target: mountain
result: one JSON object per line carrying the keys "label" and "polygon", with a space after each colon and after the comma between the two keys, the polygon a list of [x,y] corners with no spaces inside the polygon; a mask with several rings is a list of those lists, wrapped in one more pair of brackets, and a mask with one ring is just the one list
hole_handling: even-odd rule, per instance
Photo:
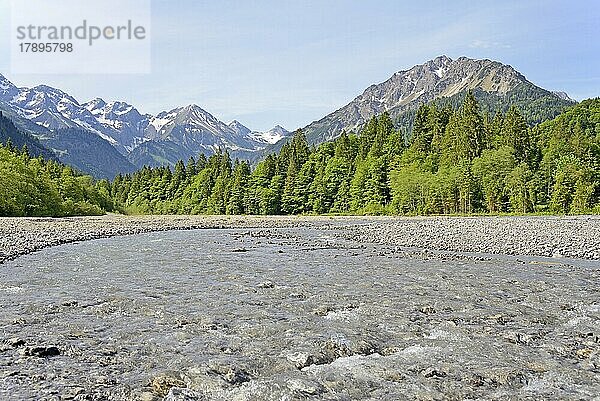
{"label": "mountain", "polygon": [[208,150],[212,153],[219,148],[234,150],[240,149],[254,150],[256,145],[245,137],[237,135],[236,131],[217,119],[213,115],[196,105],[189,105],[166,112],[161,113],[151,120],[149,129],[146,133],[146,137],[151,140],[170,140],[191,150],[197,151]]}
{"label": "mountain", "polygon": [[38,139],[31,135],[18,129],[10,119],[4,116],[2,112],[0,112],[0,143],[6,145],[10,141],[15,148],[21,149],[26,146],[30,155],[34,157],[38,157],[40,156],[48,160],[52,160],[59,161],[55,153],[40,143]]}
{"label": "mountain", "polygon": [[248,128],[236,120],[234,120],[228,124],[229,128],[230,128],[238,135],[242,137],[246,137],[248,135],[252,132],[251,129]]}
{"label": "mountain", "polygon": [[[410,69],[397,72],[384,82],[370,86],[360,95],[346,105],[321,119],[306,126],[303,130],[309,142],[314,144],[334,139],[344,131],[357,130],[373,116],[387,111],[402,128],[408,128],[412,122],[412,114],[420,104],[440,100],[457,104],[467,91],[473,90],[479,101],[492,112],[506,108],[511,102],[521,106],[527,106],[532,103],[543,104],[548,108],[544,116],[533,116],[530,121],[535,122],[556,116],[567,106],[574,103],[567,96],[551,92],[535,86],[511,66],[489,60],[478,60],[461,57],[455,60],[445,56],[440,56],[423,64],[415,66]],[[526,116],[531,117],[533,113],[523,110]]]}
{"label": "mountain", "polygon": [[92,131],[114,145],[119,145],[117,140],[118,134],[116,130],[103,126],[87,109],[71,96],[60,90],[44,85],[39,85],[32,88],[19,88],[17,94],[11,93],[2,99],[3,107],[13,114],[49,130],[53,130],[65,128],[77,128]]}
{"label": "mountain", "polygon": [[255,131],[248,134],[248,137],[258,142],[268,144],[274,144],[283,139],[293,137],[293,133],[287,130],[279,125],[277,125],[269,131],[263,132],[259,132]]}
{"label": "mountain", "polygon": [[237,134],[238,136],[246,138],[251,141],[261,144],[274,144],[282,139],[293,136],[293,133],[278,125],[273,128],[269,130],[264,132],[256,131],[252,131],[248,128],[244,126],[239,122],[237,120],[233,120],[229,125]]}
{"label": "mountain", "polygon": [[560,91],[552,91],[552,93],[561,99],[572,102],[576,102],[574,99],[570,98],[566,92]]}
{"label": "mountain", "polygon": [[151,118],[145,133],[145,141],[132,150],[128,157],[131,162],[137,165],[149,165],[154,166],[168,164],[173,165],[176,161],[181,159],[185,160],[201,153],[208,156],[220,149],[228,150],[232,158],[251,159],[268,145],[272,144],[283,138],[291,136],[290,132],[279,126],[265,132],[253,131],[234,119],[229,125],[222,122],[205,110],[194,104],[160,113],[155,117]]}
{"label": "mountain", "polygon": [[[100,98],[81,103],[63,91],[44,85],[28,88],[18,88],[0,74],[0,109],[18,128],[44,140],[51,138],[46,144],[50,146],[59,143],[65,145],[64,140],[57,141],[56,131],[72,128],[77,132],[87,131],[95,134],[106,141],[138,167],[148,164],[153,165],[174,164],[178,160],[201,154],[210,155],[218,149],[228,150],[233,158],[251,159],[267,146],[292,134],[279,126],[267,132],[252,131],[237,121],[227,125],[197,105],[190,105],[162,112],[155,116],[140,113],[134,106],[124,102],[114,101],[108,102]],[[84,142],[91,138],[87,135],[75,136],[70,134],[67,141],[80,150],[86,147]],[[74,161],[73,157],[92,157],[88,152],[77,152],[77,156],[71,154],[70,161],[80,166],[92,166],[92,159]],[[97,166],[93,169],[88,168],[85,172],[97,171],[111,172],[110,166]],[[64,149],[56,149],[59,155],[65,155]],[[94,162],[103,162],[95,158]]]}
{"label": "mountain", "polygon": [[109,140],[112,144],[117,143],[117,147],[123,154],[127,154],[137,146],[146,141],[145,134],[150,122],[153,117],[147,114],[142,115],[135,107],[124,102],[115,101],[106,103],[102,98],[97,98],[82,105],[85,109],[89,111],[102,126],[100,130],[109,135],[115,142]]}
{"label": "mountain", "polygon": [[1,74],[0,75],[0,101],[7,100],[14,98],[18,93],[19,91],[17,87],[8,80]]}
{"label": "mountain", "polygon": [[54,150],[61,162],[72,166],[97,178],[107,178],[112,180],[118,173],[131,173],[138,169],[132,164],[108,142],[93,132],[77,128],[62,128],[53,131],[46,136],[40,138],[40,142],[45,146]]}
{"label": "mountain", "polygon": [[0,126],[0,140],[5,143],[9,136],[13,144],[20,147],[25,143],[32,155],[57,160],[71,165],[98,178],[113,178],[118,172],[134,172],[135,168],[119,151],[126,151],[115,138],[119,138],[119,131],[100,121],[83,105],[63,91],[42,84],[32,88],[18,88],[0,74],[0,111],[5,119],[10,119],[10,124],[5,123]]}

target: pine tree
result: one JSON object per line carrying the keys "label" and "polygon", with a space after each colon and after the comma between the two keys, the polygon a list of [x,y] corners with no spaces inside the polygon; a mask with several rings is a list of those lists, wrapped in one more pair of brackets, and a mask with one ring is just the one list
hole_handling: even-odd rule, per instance
{"label": "pine tree", "polygon": [[284,214],[296,214],[298,206],[296,201],[297,201],[295,194],[296,182],[297,169],[296,164],[292,157],[285,175],[285,181],[282,195],[281,204],[281,209]]}
{"label": "pine tree", "polygon": [[483,120],[478,104],[471,90],[469,91],[466,96],[460,111],[460,117],[461,135],[459,135],[460,146],[465,147],[461,151],[465,153],[467,159],[470,160],[480,155],[482,150],[486,148],[485,137],[485,132]]}
{"label": "pine tree", "polygon": [[198,165],[194,158],[190,157],[188,161],[185,169],[185,173],[186,177],[188,180],[195,176],[198,172],[204,168],[204,166],[202,166],[198,171]]}
{"label": "pine tree", "polygon": [[236,160],[233,171],[230,193],[226,210],[227,214],[231,214],[238,215],[247,213],[246,206],[246,201],[250,172],[250,165],[246,162],[240,162]]}
{"label": "pine tree", "polygon": [[431,125],[430,110],[428,105],[421,104],[417,110],[413,124],[411,139],[411,146],[415,149],[424,152],[430,151],[433,138],[433,131]]}
{"label": "pine tree", "polygon": [[532,145],[530,140],[529,129],[525,120],[521,114],[515,106],[511,106],[505,116],[503,121],[501,135],[503,144],[507,146],[512,147],[515,151],[515,157],[520,162],[532,162],[533,153],[531,149]]}

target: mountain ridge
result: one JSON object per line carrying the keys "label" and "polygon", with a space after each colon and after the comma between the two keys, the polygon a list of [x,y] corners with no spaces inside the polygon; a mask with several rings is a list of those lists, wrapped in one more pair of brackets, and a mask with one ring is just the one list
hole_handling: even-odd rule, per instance
{"label": "mountain ridge", "polygon": [[450,98],[470,90],[482,90],[500,97],[504,97],[521,84],[530,85],[544,91],[546,96],[568,102],[572,101],[532,84],[525,76],[511,66],[497,61],[486,59],[473,59],[463,56],[453,60],[444,54],[422,64],[416,65],[409,69],[396,72],[388,79],[378,84],[372,84],[350,102],[324,117],[309,124],[302,129],[310,143],[314,144],[334,139],[344,131],[357,130],[372,117],[387,111],[394,118],[398,117],[402,112],[416,109],[421,104],[444,98]]}
{"label": "mountain ridge", "polygon": [[[93,132],[111,145],[138,168],[144,165],[173,165],[176,161],[203,153],[207,156],[219,150],[228,150],[232,157],[256,161],[269,153],[276,152],[292,136],[291,132],[278,125],[266,132],[254,131],[235,120],[227,124],[194,103],[155,114],[141,114],[133,105],[119,101],[108,101],[98,98],[82,103],[63,91],[42,84],[31,88],[19,88],[0,74],[0,109],[22,129],[30,132],[42,140],[54,132],[69,128]],[[398,127],[408,134],[416,108],[423,103],[435,102],[456,105],[467,91],[473,91],[486,112],[502,111],[510,102],[526,109],[524,115],[534,122],[554,117],[565,107],[574,103],[566,93],[548,91],[535,85],[512,66],[488,59],[473,59],[462,56],[455,60],[443,55],[406,69],[397,71],[385,81],[370,85],[351,101],[342,107],[302,128],[310,144],[317,144],[334,139],[344,131],[357,131],[373,116],[388,112]],[[77,141],[77,137],[70,134],[70,140]],[[73,142],[75,148],[83,145]]]}
{"label": "mountain ridge", "polygon": [[[201,152],[208,156],[220,149],[227,149],[235,156],[250,158],[252,153],[257,152],[287,135],[292,135],[288,130],[280,129],[275,133],[268,131],[264,133],[248,129],[242,135],[196,104],[191,104],[159,113],[155,116],[140,113],[136,107],[126,102],[118,101],[106,101],[100,97],[81,103],[72,96],[61,90],[45,85],[37,85],[31,88],[23,87],[19,88],[0,73],[0,109],[18,125],[20,129],[30,132],[41,140],[52,138],[54,143],[66,144],[56,137],[55,133],[67,129],[82,130],[92,132],[110,144],[122,155],[139,167],[146,163],[154,165],[166,163],[171,165],[178,160]],[[69,138],[74,148],[82,148],[83,144],[78,142],[85,139],[74,136],[71,131]],[[89,165],[85,160],[77,160],[76,165]],[[66,149],[55,149],[59,155],[64,153]],[[105,170],[101,169],[87,169],[87,172]],[[110,155],[114,161],[117,157]],[[139,147],[143,148],[134,152]]]}

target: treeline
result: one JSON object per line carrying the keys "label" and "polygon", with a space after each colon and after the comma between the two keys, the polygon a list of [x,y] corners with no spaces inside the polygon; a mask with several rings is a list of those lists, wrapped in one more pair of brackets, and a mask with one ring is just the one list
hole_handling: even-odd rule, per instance
{"label": "treeline", "polygon": [[387,114],[372,118],[359,134],[343,134],[334,141],[310,148],[301,130],[275,155],[269,155],[252,170],[246,161],[231,160],[227,152],[220,151],[210,157],[178,162],[173,171],[169,167],[144,168],[135,173],[117,176],[110,187],[110,194],[117,206],[130,213],[191,214],[285,214],[322,213],[386,214],[519,213],[543,212],[562,213],[599,212],[600,99],[588,100],[573,107],[555,119],[531,128],[516,106],[492,116],[482,112],[472,93],[468,93],[459,108],[423,105],[417,110],[410,135],[398,131]]}
{"label": "treeline", "polygon": [[75,171],[70,167],[51,160],[45,160],[41,157],[31,158],[26,145],[19,149],[15,148],[9,138],[5,145],[0,145],[0,216],[51,216],[56,217],[82,215],[98,215],[113,210],[113,204],[110,194],[110,184],[106,180],[95,183],[90,176],[83,175]]}

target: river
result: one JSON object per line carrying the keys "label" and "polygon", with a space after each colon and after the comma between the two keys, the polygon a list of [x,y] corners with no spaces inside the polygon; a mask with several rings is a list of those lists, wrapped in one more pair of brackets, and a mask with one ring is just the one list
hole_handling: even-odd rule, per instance
{"label": "river", "polygon": [[403,253],[392,247],[359,243],[341,238],[337,230],[298,228],[294,229],[170,231],[89,241],[49,248],[0,265],[0,399],[155,400],[291,400],[302,399],[337,400],[460,399],[594,399],[600,392],[599,328],[600,267],[578,266],[543,260],[524,261],[514,257],[483,258]]}

